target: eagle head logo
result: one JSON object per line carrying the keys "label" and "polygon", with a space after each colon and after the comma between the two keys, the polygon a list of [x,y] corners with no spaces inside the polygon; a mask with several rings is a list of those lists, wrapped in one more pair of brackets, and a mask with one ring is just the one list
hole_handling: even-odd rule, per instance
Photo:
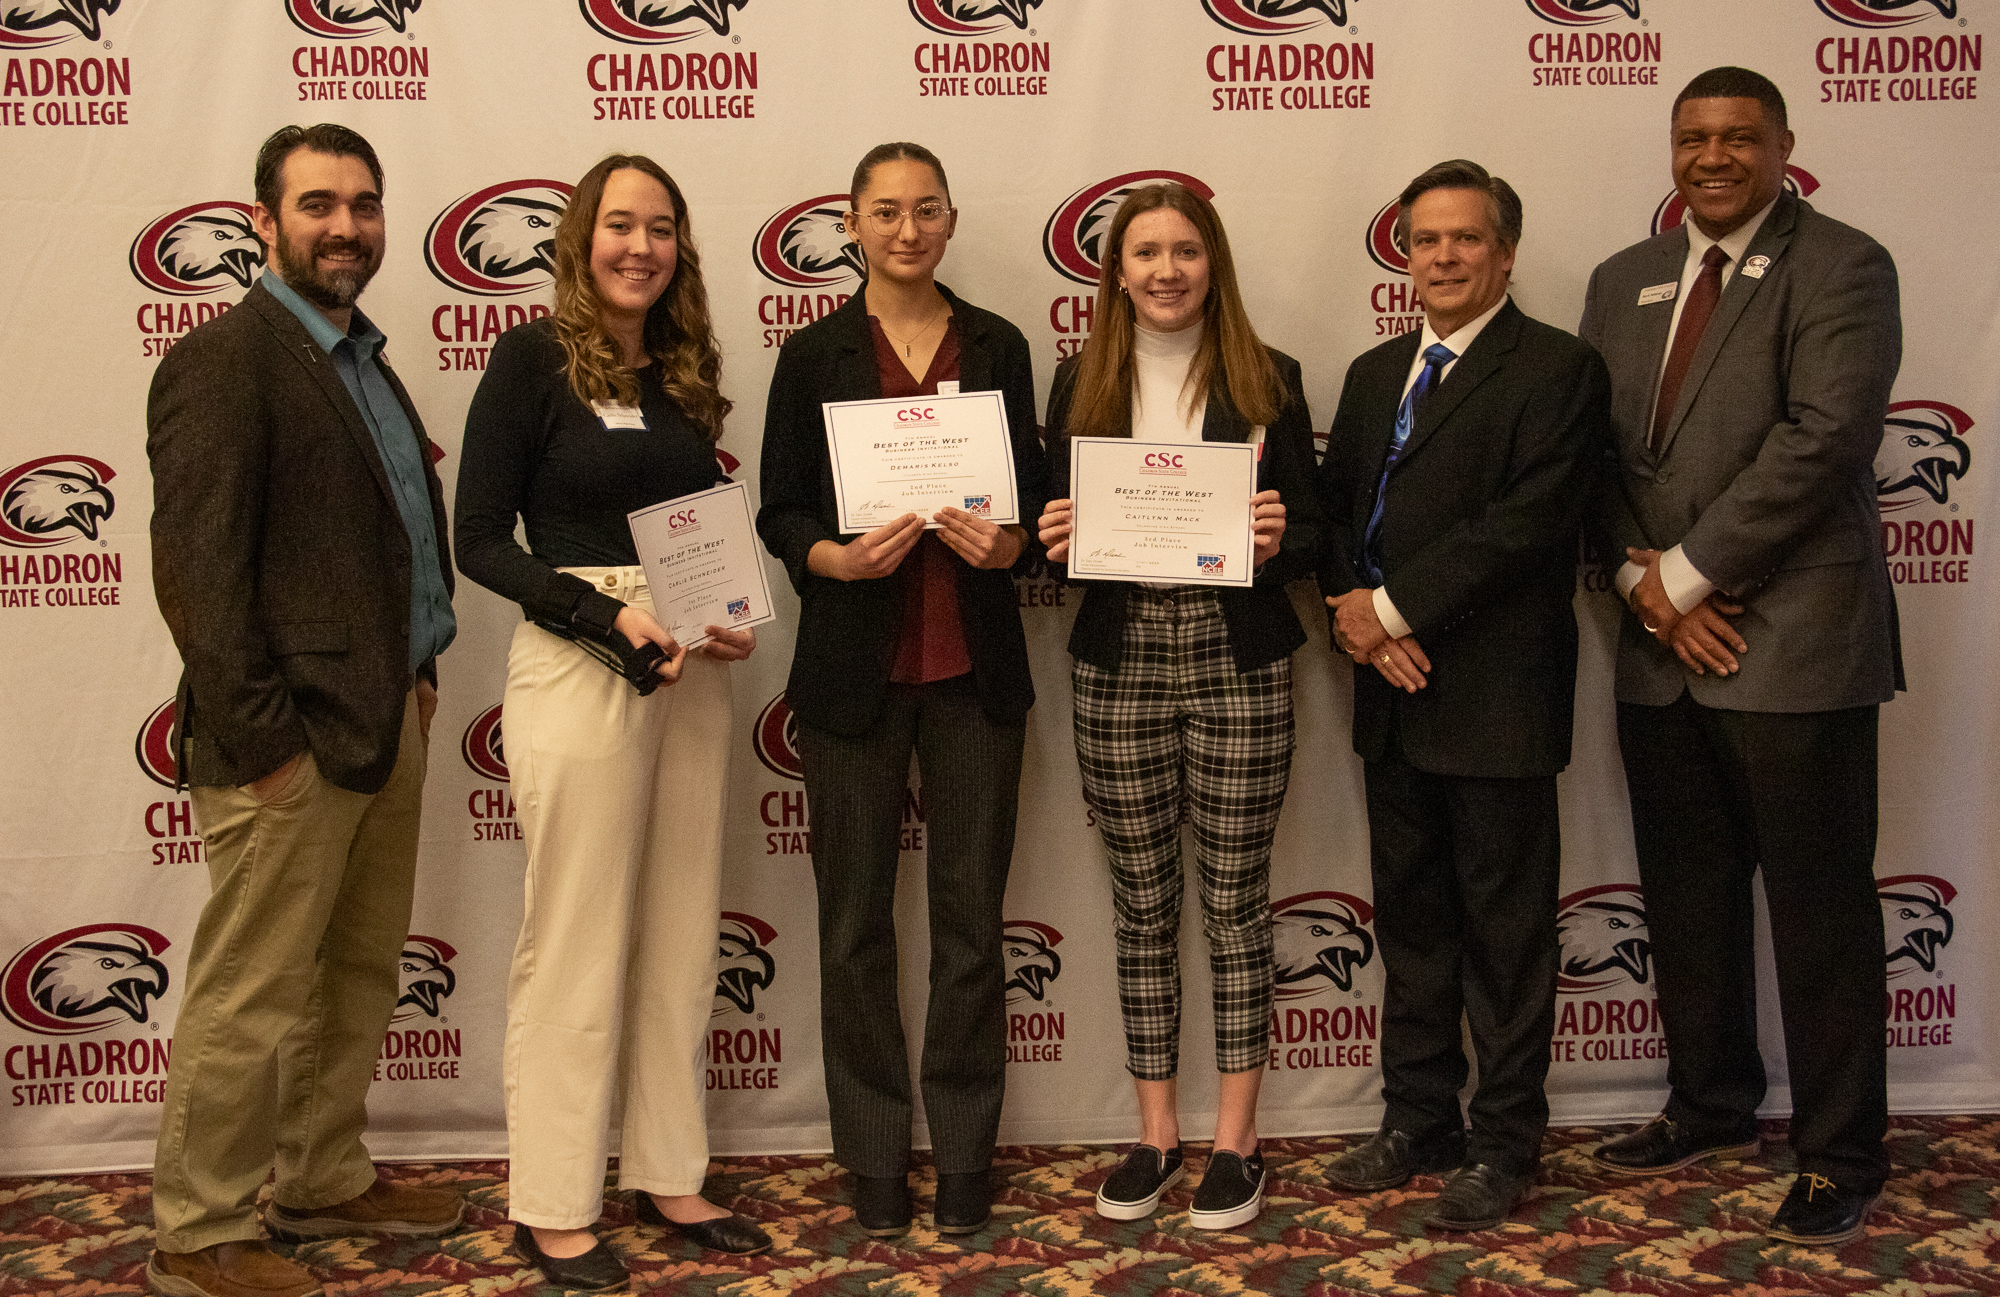
{"label": "eagle head logo", "polygon": [[1272,904],[1277,999],[1295,999],[1319,993],[1330,987],[1345,992],[1354,990],[1357,970],[1370,964],[1376,943],[1369,929],[1373,915],[1369,903],[1341,892],[1314,891],[1285,898]]}
{"label": "eagle head logo", "polygon": [[103,462],[78,456],[58,455],[31,460],[0,475],[0,543],[23,548],[49,547],[78,539],[97,540],[100,523],[115,511],[115,499],[105,484],[116,475]]}
{"label": "eagle head logo", "polygon": [[1409,252],[1406,235],[1399,227],[1400,202],[1396,199],[1392,199],[1369,220],[1365,236],[1366,247],[1370,257],[1378,266],[1392,274],[1409,275]]}
{"label": "eagle head logo", "polygon": [[554,231],[574,186],[560,181],[537,179],[506,181],[463,195],[446,206],[432,222],[423,240],[426,263],[436,279],[459,291],[486,296],[514,295],[547,287],[554,277]]}
{"label": "eagle head logo", "polygon": [[128,252],[128,267],[141,284],[154,291],[175,296],[207,295],[235,286],[246,290],[254,283],[266,261],[266,248],[253,231],[251,206],[233,200],[192,204],[160,216],[143,228]]}
{"label": "eagle head logo", "polygon": [[775,962],[767,948],[777,937],[776,930],[760,918],[744,913],[723,911],[721,915],[715,1000],[712,1017],[734,1009],[747,1014],[755,1012],[756,993],[771,986],[775,979]]}
{"label": "eagle head logo", "polygon": [[851,200],[847,194],[826,194],[787,206],[765,221],[754,236],[752,252],[753,263],[764,276],[784,286],[796,288],[821,288],[849,283],[865,276],[865,264],[858,244],[843,221]]}
{"label": "eagle head logo", "polygon": [[499,782],[508,782],[510,777],[504,754],[502,731],[502,704],[497,703],[478,715],[468,726],[462,739],[461,752],[468,767],[482,777]]}
{"label": "eagle head logo", "polygon": [[1819,9],[1827,16],[1848,26],[1867,29],[1893,28],[1909,25],[1931,16],[1933,12],[1947,19],[1958,17],[1958,0],[1816,0]]}
{"label": "eagle head logo", "polygon": [[797,722],[782,691],[761,709],[754,726],[752,737],[754,750],[762,763],[773,773],[787,779],[803,781],[803,766],[798,747]]}
{"label": "eagle head logo", "polygon": [[1250,36],[1271,37],[1294,34],[1328,22],[1337,27],[1347,25],[1347,0],[1202,0],[1203,8],[1210,18],[1231,31]]}
{"label": "eagle head logo", "polygon": [[1529,9],[1545,21],[1566,26],[1589,26],[1611,21],[1621,14],[1635,20],[1640,18],[1640,0],[1526,0]]}
{"label": "eagle head logo", "polygon": [[78,36],[94,42],[102,38],[100,17],[117,12],[121,0],[0,0],[0,49],[30,49],[56,44]]}
{"label": "eagle head logo", "polygon": [[1883,436],[1874,462],[1878,507],[1885,513],[1924,503],[1947,503],[1952,480],[1963,477],[1970,465],[1970,449],[1963,438],[1973,425],[1971,417],[1955,406],[1933,401],[1904,401],[1891,404],[1884,422]]}
{"label": "eagle head logo", "polygon": [[309,35],[325,39],[351,39],[380,34],[385,28],[401,34],[407,30],[409,14],[421,7],[422,0],[283,0],[287,14],[294,24]]}
{"label": "eagle head logo", "polygon": [[406,939],[398,961],[399,995],[391,1021],[400,1022],[419,1016],[438,1018],[440,1003],[454,992],[456,979],[450,964],[457,952],[450,944],[439,939],[411,933]]}
{"label": "eagle head logo", "polygon": [[1010,25],[1017,30],[1027,30],[1032,9],[1039,7],[1044,0],[908,0],[910,12],[917,21],[930,30],[947,36],[977,36],[1005,30]]}
{"label": "eagle head logo", "polygon": [[1599,990],[1625,980],[1644,985],[1650,978],[1650,941],[1641,892],[1635,885],[1607,884],[1575,892],[1560,903],[1557,926],[1560,950],[1558,989],[1569,994]]}
{"label": "eagle head logo", "polygon": [[1099,281],[1104,236],[1119,205],[1132,190],[1152,183],[1177,182],[1210,200],[1214,195],[1212,189],[1194,176],[1170,170],[1143,170],[1121,174],[1081,188],[1059,205],[1044,228],[1043,251],[1053,270],[1076,282],[1093,286]]}
{"label": "eagle head logo", "polygon": [[60,932],[20,949],[0,973],[0,1011],[15,1025],[42,1035],[74,1035],[131,1022],[146,1023],[150,1004],[165,994],[171,979],[158,957],[171,943],[153,929],[127,924],[93,924]]}
{"label": "eagle head logo", "polygon": [[599,34],[627,44],[671,44],[705,34],[728,36],[732,11],[744,8],[749,0],[578,0],[583,17]]}
{"label": "eagle head logo", "polygon": [[1954,923],[1949,907],[1957,895],[1954,886],[1944,879],[1926,875],[1900,875],[1876,880],[1885,931],[1885,956],[1890,979],[1916,971],[1935,972],[1939,952],[1952,938]]}
{"label": "eagle head logo", "polygon": [[135,756],[142,771],[151,780],[170,789],[178,788],[177,765],[171,739],[176,713],[176,702],[170,697],[150,713],[141,727],[135,741]]}
{"label": "eagle head logo", "polygon": [[[1656,207],[1651,227],[1652,233],[1656,235],[1684,224],[1687,208],[1677,189],[1669,192]],[[1817,179],[1801,167],[1786,164],[1783,185],[1784,191],[1800,199],[1809,197],[1820,187]]]}
{"label": "eagle head logo", "polygon": [[1064,936],[1052,926],[1031,920],[1010,920],[1003,927],[1002,946],[1006,972],[1004,987],[1008,1005],[1016,1004],[1026,1000],[1045,1002],[1048,986],[1060,976],[1063,961],[1055,949]]}

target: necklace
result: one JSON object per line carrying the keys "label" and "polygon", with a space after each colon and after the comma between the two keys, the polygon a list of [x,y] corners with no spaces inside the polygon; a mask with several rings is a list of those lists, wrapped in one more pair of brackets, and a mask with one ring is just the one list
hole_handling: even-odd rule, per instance
{"label": "necklace", "polygon": [[[950,312],[949,305],[945,304],[919,332],[906,339],[897,337],[887,329],[886,324],[881,325],[883,331],[891,340],[904,346],[906,359],[911,355],[914,342],[922,339],[943,319],[948,318]],[[879,316],[876,321],[881,324]]]}

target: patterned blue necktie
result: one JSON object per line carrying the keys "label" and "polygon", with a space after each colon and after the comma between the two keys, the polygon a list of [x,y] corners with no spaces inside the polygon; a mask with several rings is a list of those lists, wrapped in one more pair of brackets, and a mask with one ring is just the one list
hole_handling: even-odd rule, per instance
{"label": "patterned blue necktie", "polygon": [[1364,534],[1362,553],[1363,574],[1372,586],[1379,587],[1384,583],[1380,567],[1380,537],[1384,502],[1389,475],[1395,466],[1412,430],[1416,405],[1435,383],[1443,367],[1456,359],[1456,354],[1440,343],[1429,346],[1423,353],[1424,364],[1412,386],[1399,407],[1392,441],[1388,449],[1372,512]]}

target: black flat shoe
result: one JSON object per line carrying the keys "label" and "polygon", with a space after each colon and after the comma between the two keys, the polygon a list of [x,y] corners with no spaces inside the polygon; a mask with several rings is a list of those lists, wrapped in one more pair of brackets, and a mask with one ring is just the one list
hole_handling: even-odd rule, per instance
{"label": "black flat shoe", "polygon": [[641,1223],[678,1232],[706,1249],[730,1255],[753,1255],[769,1249],[773,1242],[764,1231],[748,1219],[737,1214],[688,1223],[672,1221],[664,1215],[648,1192],[642,1190],[635,1194],[636,1215]]}
{"label": "black flat shoe", "polygon": [[1842,1187],[1826,1177],[1807,1172],[1798,1175],[1767,1231],[1772,1237],[1804,1246],[1824,1248],[1860,1236],[1879,1192]]}
{"label": "black flat shoe", "polygon": [[1532,1182],[1532,1174],[1512,1174],[1490,1163],[1476,1163],[1459,1168],[1447,1182],[1426,1223],[1443,1229],[1469,1231],[1492,1229],[1504,1221]]}
{"label": "black flat shoe", "polygon": [[870,1176],[853,1173],[853,1208],[856,1221],[870,1236],[885,1237],[900,1235],[908,1230],[912,1216],[910,1195],[906,1175]]}
{"label": "black flat shoe", "polygon": [[538,1248],[530,1227],[516,1223],[512,1244],[517,1253],[539,1269],[548,1283],[564,1289],[589,1293],[602,1293],[623,1289],[628,1281],[628,1274],[622,1262],[600,1238],[588,1252],[572,1257],[549,1257]]}
{"label": "black flat shoe", "polygon": [[1382,1128],[1364,1144],[1343,1154],[1327,1167],[1326,1178],[1337,1187],[1354,1192],[1371,1192],[1400,1186],[1415,1174],[1451,1171],[1465,1159],[1466,1137],[1462,1128],[1420,1138],[1404,1131]]}
{"label": "black flat shoe", "polygon": [[1699,1131],[1662,1115],[1636,1130],[1603,1143],[1590,1155],[1596,1167],[1616,1174],[1636,1176],[1660,1175],[1681,1169],[1706,1159],[1737,1160],[1755,1156],[1761,1147],[1755,1125],[1734,1132],[1716,1133]]}
{"label": "black flat shoe", "polygon": [[959,1235],[974,1233],[986,1225],[991,1217],[991,1192],[989,1171],[939,1174],[934,1209],[934,1222],[940,1234]]}

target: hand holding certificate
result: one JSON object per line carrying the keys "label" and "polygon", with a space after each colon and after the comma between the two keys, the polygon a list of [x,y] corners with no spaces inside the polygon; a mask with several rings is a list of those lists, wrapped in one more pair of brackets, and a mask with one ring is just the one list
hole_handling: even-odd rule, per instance
{"label": "hand holding certificate", "polygon": [[823,405],[841,532],[867,532],[911,512],[928,519],[945,508],[955,508],[997,524],[1019,523],[1017,490],[1008,421],[1000,392],[991,391],[908,398],[827,403]]}
{"label": "hand holding certificate", "polygon": [[706,627],[713,625],[740,631],[775,619],[761,547],[756,538],[745,484],[732,483],[637,510],[627,516],[649,589],[656,620],[687,650],[710,642]]}
{"label": "hand holding certificate", "polygon": [[1255,581],[1252,495],[1256,492],[1257,445],[1248,443],[1151,443],[1119,438],[1075,438],[1070,441],[1072,501],[1068,572],[1077,578],[1248,587]]}

